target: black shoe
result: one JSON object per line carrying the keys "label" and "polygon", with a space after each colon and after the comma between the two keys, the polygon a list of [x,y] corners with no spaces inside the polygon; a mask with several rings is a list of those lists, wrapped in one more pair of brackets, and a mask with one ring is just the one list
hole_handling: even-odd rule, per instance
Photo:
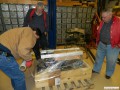
{"label": "black shoe", "polygon": [[92,73],[99,73],[97,72],[93,70],[92,69]]}
{"label": "black shoe", "polygon": [[110,79],[111,77],[106,75],[106,77],[105,75],[106,79]]}

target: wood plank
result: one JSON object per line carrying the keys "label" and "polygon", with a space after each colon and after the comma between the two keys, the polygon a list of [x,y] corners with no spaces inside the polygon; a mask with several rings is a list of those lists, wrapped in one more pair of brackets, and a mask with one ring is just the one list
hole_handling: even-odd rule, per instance
{"label": "wood plank", "polygon": [[50,90],[50,88],[51,87],[47,86],[46,85],[45,90]]}
{"label": "wood plank", "polygon": [[76,87],[79,88],[80,88],[80,84],[76,79],[74,82]]}
{"label": "wood plank", "polygon": [[72,84],[72,88],[77,88],[73,80],[71,83]]}
{"label": "wood plank", "polygon": [[64,83],[61,83],[60,85],[60,89],[62,90],[66,90],[65,89]]}
{"label": "wood plank", "polygon": [[94,84],[91,79],[86,79],[85,82],[86,80],[89,84],[93,85]]}
{"label": "wood plank", "polygon": [[67,82],[67,86],[68,86],[67,90],[69,90],[73,89],[72,84],[71,82]]}
{"label": "wood plank", "polygon": [[84,81],[86,80],[80,80],[83,86],[88,86],[87,82]]}
{"label": "wood plank", "polygon": [[78,81],[80,85],[81,90],[84,88],[83,83],[82,85],[81,80],[78,80]]}
{"label": "wood plank", "polygon": [[65,87],[65,90],[69,90],[69,87],[67,83],[64,83]]}
{"label": "wood plank", "polygon": [[69,2],[57,2],[57,6],[72,6],[77,5],[81,6],[83,4],[81,3],[73,1],[71,2],[67,1]]}
{"label": "wood plank", "polygon": [[86,79],[86,82],[90,83],[89,84],[89,88],[92,89],[94,88],[94,83],[90,80],[92,79]]}
{"label": "wood plank", "polygon": [[57,86],[53,86],[53,90],[59,90]]}

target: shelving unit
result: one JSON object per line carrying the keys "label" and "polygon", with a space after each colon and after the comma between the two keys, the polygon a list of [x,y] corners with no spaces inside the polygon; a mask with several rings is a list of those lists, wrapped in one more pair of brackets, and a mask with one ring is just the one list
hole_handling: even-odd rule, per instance
{"label": "shelving unit", "polygon": [[[72,28],[80,28],[84,29],[86,33],[91,33],[91,25],[90,23],[92,19],[94,14],[97,10],[97,8],[89,6],[82,6],[82,3],[80,3],[77,1],[68,1],[60,0],[56,2],[57,6],[56,12],[56,39],[57,45],[60,44],[65,44],[65,41],[66,31]],[[0,6],[0,33],[1,33],[12,28],[18,27],[22,27],[24,19],[29,8],[31,8],[35,7],[35,3],[39,2],[38,1],[32,0],[30,3],[32,4],[19,4],[15,3],[13,4],[6,2],[8,3],[1,3]],[[42,1],[46,4],[47,4],[47,0]],[[17,2],[19,2],[18,0]],[[47,8],[46,9],[47,11]]]}
{"label": "shelving unit", "polygon": [[1,15],[3,19],[3,20],[2,24],[3,22],[4,31],[7,30],[18,27],[21,27],[23,25],[24,15],[25,17],[27,10],[28,12],[29,7],[28,9],[29,5],[24,5],[10,4],[0,4],[1,8]]}
{"label": "shelving unit", "polygon": [[92,32],[91,27],[91,23],[94,13],[98,10],[95,8],[90,7],[74,6],[62,6],[64,7],[60,6],[62,7],[57,7],[57,24],[56,22],[57,28],[56,26],[57,34],[56,32],[57,40],[57,44],[64,44],[65,42],[66,31],[73,28],[80,28],[84,29],[86,34],[91,34]]}

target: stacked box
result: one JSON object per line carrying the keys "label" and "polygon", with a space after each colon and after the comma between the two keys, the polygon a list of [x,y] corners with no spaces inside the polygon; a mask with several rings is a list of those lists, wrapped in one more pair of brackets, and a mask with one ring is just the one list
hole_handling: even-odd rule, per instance
{"label": "stacked box", "polygon": [[23,5],[24,17],[25,17],[29,9],[29,5],[25,4],[27,5]]}
{"label": "stacked box", "polygon": [[87,15],[87,13],[82,13],[82,18],[86,19]]}
{"label": "stacked box", "polygon": [[12,29],[12,25],[6,25],[5,24],[6,30]]}
{"label": "stacked box", "polygon": [[3,17],[8,18],[10,17],[8,10],[7,12],[2,12]]}
{"label": "stacked box", "polygon": [[14,11],[10,12],[10,17],[13,18],[17,18],[17,16],[16,12],[12,12]]}
{"label": "stacked box", "polygon": [[23,13],[24,12],[17,12],[18,16],[18,18],[24,18]]}
{"label": "stacked box", "polygon": [[78,23],[77,26],[78,28],[82,28],[82,24],[80,23]]}
{"label": "stacked box", "polygon": [[17,11],[23,11],[23,6],[21,5],[16,5]]}
{"label": "stacked box", "polygon": [[57,24],[57,29],[61,29],[62,25],[61,27],[61,24]]}
{"label": "stacked box", "polygon": [[71,19],[67,19],[67,23],[71,23],[72,20]]}
{"label": "stacked box", "polygon": [[10,19],[11,18],[4,18],[4,23],[7,24],[11,24]]}
{"label": "stacked box", "polygon": [[77,19],[72,19],[72,24],[77,24]]}
{"label": "stacked box", "polygon": [[3,27],[1,23],[0,26],[0,35],[3,31]]}
{"label": "stacked box", "polygon": [[72,10],[73,13],[76,13],[77,12],[77,8],[75,7],[73,7]]}
{"label": "stacked box", "polygon": [[83,9],[84,8],[80,7],[78,8],[78,12],[81,12],[82,14]]}
{"label": "stacked box", "polygon": [[11,21],[13,25],[16,24],[18,25],[17,19],[11,19]]}
{"label": "stacked box", "polygon": [[4,11],[8,11],[8,4],[1,4],[1,9]]}
{"label": "stacked box", "polygon": [[13,28],[17,28],[19,26],[17,25],[13,25],[12,24]]}
{"label": "stacked box", "polygon": [[19,26],[20,25],[22,25],[24,21],[24,19],[20,19],[22,18],[18,19]]}
{"label": "stacked box", "polygon": [[80,11],[78,14],[78,19],[81,19],[82,17],[82,13]]}
{"label": "stacked box", "polygon": [[12,4],[9,4],[9,7],[10,11],[16,11],[16,5]]}
{"label": "stacked box", "polygon": [[72,13],[72,18],[77,18],[76,13]]}
{"label": "stacked box", "polygon": [[76,24],[72,24],[72,28],[76,28],[77,25]]}
{"label": "stacked box", "polygon": [[[56,19],[57,23],[56,26],[57,24],[56,28],[57,32],[56,35],[57,33],[56,37],[57,36],[56,40],[57,44],[61,44],[62,40],[62,18],[64,18],[64,15],[62,15],[62,11],[63,11],[61,7],[57,7],[57,8],[56,12],[57,10],[56,17],[57,21]],[[65,14],[66,14],[66,13],[65,12]]]}
{"label": "stacked box", "polygon": [[67,13],[62,13],[62,18],[67,18]]}
{"label": "stacked box", "polygon": [[61,10],[62,12],[61,7],[57,7],[57,12],[61,12]]}
{"label": "stacked box", "polygon": [[92,8],[90,7],[87,8],[87,13],[91,13],[92,12]]}
{"label": "stacked box", "polygon": [[83,14],[84,13],[87,13],[87,9],[89,8],[86,7],[82,9]]}
{"label": "stacked box", "polygon": [[87,19],[90,19],[91,17],[91,13],[87,13]]}
{"label": "stacked box", "polygon": [[57,38],[56,40],[58,44],[61,44],[62,43],[62,39],[60,33],[59,35],[58,33]]}
{"label": "stacked box", "polygon": [[67,12],[72,12],[72,7],[67,7]]}
{"label": "stacked box", "polygon": [[82,23],[82,18],[80,20],[79,18],[77,22],[79,23],[77,24]]}
{"label": "stacked box", "polygon": [[61,18],[61,13],[57,13],[56,17],[57,15],[57,18]]}
{"label": "stacked box", "polygon": [[66,29],[66,24],[62,23],[62,29]]}
{"label": "stacked box", "polygon": [[61,24],[61,19],[57,19],[57,24]]}
{"label": "stacked box", "polygon": [[82,18],[81,23],[85,24],[86,22],[86,18]]}
{"label": "stacked box", "polygon": [[66,24],[67,22],[67,20],[66,19],[62,19],[62,24]]}
{"label": "stacked box", "polygon": [[61,29],[57,29],[57,35],[60,34],[62,34]]}
{"label": "stacked box", "polygon": [[66,13],[67,11],[67,7],[63,7],[62,6],[61,11]]}
{"label": "stacked box", "polygon": [[69,25],[67,22],[67,28],[68,30],[72,28],[71,23]]}

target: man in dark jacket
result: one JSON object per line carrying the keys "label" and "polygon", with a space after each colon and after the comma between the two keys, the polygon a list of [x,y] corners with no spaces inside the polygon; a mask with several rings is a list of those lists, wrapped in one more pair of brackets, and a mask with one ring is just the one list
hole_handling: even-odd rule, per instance
{"label": "man in dark jacket", "polygon": [[40,46],[43,50],[44,50],[48,48],[47,33],[48,35],[48,15],[44,10],[44,4],[42,2],[38,2],[36,6],[36,8],[32,9],[29,10],[24,20],[23,26],[26,27],[26,26],[38,28],[41,30],[42,34],[41,38],[38,40],[37,39],[37,44],[35,46],[34,50],[36,57],[39,57],[36,59],[39,59],[40,53],[38,52],[39,48],[39,44]]}

